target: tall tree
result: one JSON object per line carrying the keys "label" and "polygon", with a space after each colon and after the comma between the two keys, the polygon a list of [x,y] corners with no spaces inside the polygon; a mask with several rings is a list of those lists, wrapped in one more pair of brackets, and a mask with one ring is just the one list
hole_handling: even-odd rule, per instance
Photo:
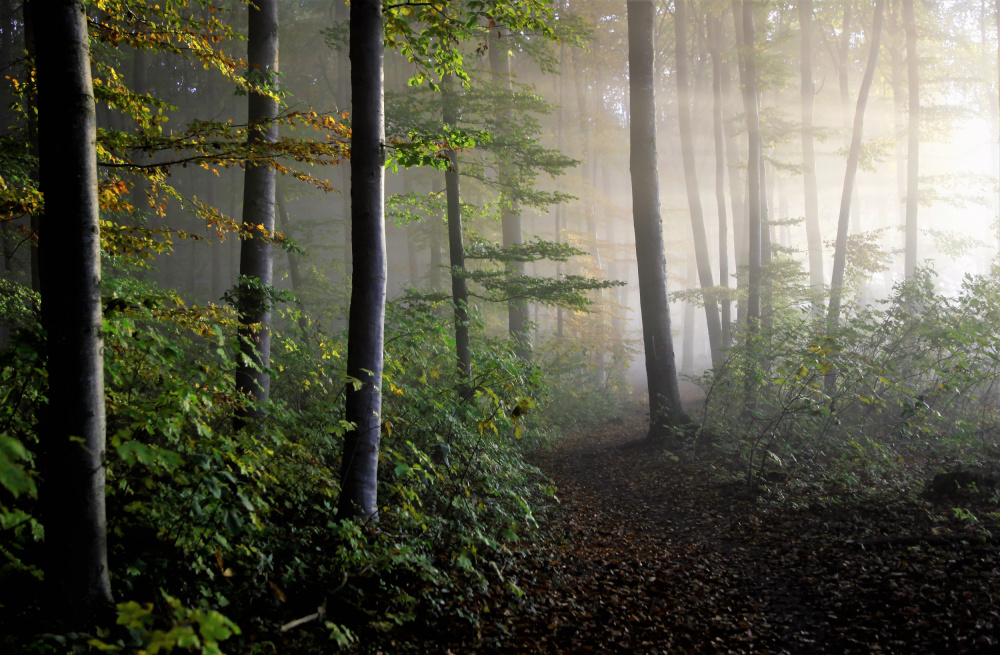
{"label": "tall tree", "polygon": [[[710,54],[712,62],[713,118],[713,134],[715,161],[715,189],[718,217],[719,287],[728,290],[729,282],[728,226],[725,191],[726,157],[725,153],[726,139],[723,117],[723,64],[722,53],[723,47],[721,17],[713,12],[708,15],[708,35]],[[720,300],[721,316],[722,347],[732,346],[731,323],[731,302],[723,296]]]}
{"label": "tall tree", "polygon": [[915,270],[917,258],[917,239],[918,187],[919,131],[920,113],[917,44],[917,39],[913,0],[902,0],[902,10],[905,30],[909,112],[908,119],[907,178],[904,257],[904,271],[906,279],[911,279]]}
{"label": "tall tree", "polygon": [[[459,163],[456,150],[448,150],[447,154],[449,166],[445,174],[448,234],[452,287],[452,297],[455,308],[454,312],[456,351],[460,374],[465,378],[471,378],[471,360],[468,305],[469,298],[465,270],[465,260],[461,209]],[[443,119],[445,124],[452,127],[457,126],[458,116],[453,85],[450,74],[443,84],[444,91],[443,102]]]}
{"label": "tall tree", "polygon": [[761,241],[763,192],[762,167],[763,160],[760,128],[756,60],[754,45],[756,41],[753,12],[753,0],[733,0],[734,14],[741,17],[741,21],[737,21],[737,29],[742,28],[743,38],[743,74],[742,85],[748,137],[748,178],[747,183],[748,225],[748,253],[747,320],[752,330],[760,319],[762,270],[761,265]]}
{"label": "tall tree", "polygon": [[722,364],[722,333],[718,305],[714,296],[714,279],[711,269],[711,265],[695,161],[691,124],[686,45],[686,8],[684,0],[674,0],[675,56],[678,96],[678,116],[685,183],[694,239],[696,263],[700,285],[704,295],[703,299],[706,315],[712,361],[715,367]]}
{"label": "tall tree", "polygon": [[80,0],[34,1],[29,8],[35,24],[39,173],[39,184],[44,200],[39,246],[42,321],[46,331],[48,402],[40,415],[40,511],[45,530],[45,580],[53,605],[89,617],[112,604],[112,596],[108,573],[105,501],[105,428],[99,212],[97,178],[96,121],[85,3]]}
{"label": "tall tree", "polygon": [[824,283],[822,240],[819,222],[818,198],[813,129],[813,114],[815,91],[812,64],[812,21],[813,7],[812,0],[800,0],[798,6],[800,29],[801,124],[802,161],[805,208],[805,222],[809,260],[810,285],[817,293],[822,292]]}
{"label": "tall tree", "polygon": [[[261,403],[267,402],[269,393],[270,335],[271,313],[266,289],[272,284],[272,245],[275,228],[275,169],[266,164],[246,166],[242,223],[245,234],[241,244],[240,263],[241,280],[238,306],[240,361],[236,374],[237,390],[254,401],[250,408],[237,417],[237,426],[262,415]],[[248,146],[251,150],[275,142],[278,134],[276,121],[279,104],[274,93],[278,70],[278,0],[257,0],[249,6],[248,42],[248,78],[259,88],[248,95]]]}
{"label": "tall tree", "polygon": [[[502,208],[502,234],[504,248],[515,247],[523,242],[520,208],[517,200],[510,191],[513,184],[510,171],[500,155],[498,171]],[[508,95],[512,93],[512,87],[509,48],[504,32],[507,28],[500,26],[490,28],[489,45],[489,59],[493,85],[498,92],[506,91]],[[508,330],[518,356],[526,361],[531,359],[531,346],[528,328],[528,316],[527,299],[515,297],[508,300]],[[509,276],[514,277],[525,275],[524,262],[513,261],[506,264]],[[504,123],[511,123],[510,110],[505,108]]]}
{"label": "tall tree", "polygon": [[873,25],[869,40],[869,56],[859,92],[853,126],[852,137],[847,162],[841,201],[835,249],[828,317],[829,324],[835,328],[839,323],[846,258],[847,240],[850,220],[851,206],[862,141],[864,116],[870,90],[878,60],[883,22],[883,0],[876,0],[873,19]]}
{"label": "tall tree", "polygon": [[629,81],[630,161],[641,317],[650,409],[649,440],[661,441],[668,435],[670,427],[687,421],[681,407],[667,295],[666,265],[660,208],[657,164],[653,26],[655,22],[654,0],[627,0]]}
{"label": "tall tree", "polygon": [[351,157],[351,241],[353,269],[348,329],[347,375],[358,382],[346,385],[345,418],[355,426],[346,434],[341,467],[342,488],[338,506],[338,517],[372,519],[377,515],[377,476],[381,421],[381,397],[387,269],[384,218],[384,148],[383,29],[381,0],[353,0],[350,7],[349,47],[351,63],[352,116]]}

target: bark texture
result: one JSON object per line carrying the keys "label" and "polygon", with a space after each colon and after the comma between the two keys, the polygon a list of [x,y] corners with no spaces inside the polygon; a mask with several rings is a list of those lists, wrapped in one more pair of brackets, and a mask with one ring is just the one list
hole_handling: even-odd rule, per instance
{"label": "bark texture", "polygon": [[680,400],[667,294],[666,268],[659,196],[657,163],[653,28],[655,16],[654,5],[651,0],[628,0],[627,7],[629,58],[630,141],[630,164],[633,200],[633,221],[635,230],[641,316],[650,408],[649,438],[655,442],[667,436],[669,427],[685,422]]}
{"label": "bark texture", "polygon": [[351,3],[349,40],[353,113],[351,149],[351,235],[353,270],[348,332],[347,374],[360,383],[346,386],[346,418],[356,427],[346,434],[341,471],[342,485],[337,517],[371,520],[377,515],[377,476],[381,421],[381,398],[387,270],[384,222],[384,118],[382,0],[355,0]]}
{"label": "bark texture", "polygon": [[75,615],[78,620],[90,618],[113,603],[108,573],[105,503],[105,424],[99,219],[97,182],[96,123],[85,7],[81,0],[61,0],[32,4],[37,49],[39,180],[45,206],[40,218],[39,265],[43,325],[47,333],[48,401],[40,415],[40,511],[45,530],[45,579],[50,600],[61,615]]}
{"label": "bark texture", "polygon": [[[272,236],[275,230],[275,171],[267,165],[247,165],[245,174],[242,228],[247,231],[241,243],[240,260],[240,275],[256,281],[241,284],[239,298],[239,344],[242,357],[236,372],[237,390],[253,400],[253,405],[237,417],[237,427],[259,418],[264,413],[260,405],[268,400],[270,378],[267,372],[270,362],[270,305],[263,290],[273,283]],[[249,7],[248,48],[249,75],[260,84],[276,84],[278,67],[278,13],[277,0],[257,0]],[[251,149],[265,147],[277,139],[277,127],[274,121],[278,111],[278,102],[266,94],[250,93],[248,100],[248,144]]]}

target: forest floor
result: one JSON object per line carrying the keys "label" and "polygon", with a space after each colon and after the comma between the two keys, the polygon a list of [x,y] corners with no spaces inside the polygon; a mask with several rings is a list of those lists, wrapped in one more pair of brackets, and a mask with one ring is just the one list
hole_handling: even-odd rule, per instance
{"label": "forest floor", "polygon": [[434,637],[433,651],[499,653],[1000,653],[1000,552],[996,505],[954,501],[934,503],[919,498],[916,491],[848,488],[832,483],[791,479],[761,488],[755,495],[741,494],[712,470],[712,459],[687,459],[633,446],[644,427],[638,417],[554,444],[551,450],[537,452],[533,461],[557,484],[559,505],[543,529],[550,536],[543,542],[524,546],[531,552],[516,579],[525,593],[518,609],[499,605],[485,616],[476,635],[451,641],[441,630]]}

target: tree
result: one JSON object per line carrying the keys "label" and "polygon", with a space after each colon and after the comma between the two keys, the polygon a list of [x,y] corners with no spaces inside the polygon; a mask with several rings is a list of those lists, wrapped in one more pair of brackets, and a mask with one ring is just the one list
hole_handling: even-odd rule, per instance
{"label": "tree", "polygon": [[[449,167],[445,174],[448,234],[452,287],[452,299],[455,307],[454,312],[456,351],[460,374],[467,379],[471,377],[471,357],[469,333],[468,296],[467,281],[465,275],[465,259],[461,208],[459,164],[457,152],[452,149],[447,152]],[[457,126],[458,118],[452,81],[450,75],[444,84],[445,92],[443,98],[443,119],[446,126]]]}
{"label": "tree", "polygon": [[917,255],[917,228],[919,164],[919,134],[920,112],[916,25],[914,15],[913,0],[903,0],[902,9],[905,32],[909,112],[908,118],[907,179],[905,225],[904,270],[906,279],[912,279],[916,267]]}
{"label": "tree", "polygon": [[347,375],[351,378],[345,394],[345,418],[354,426],[345,436],[341,468],[341,488],[337,517],[370,520],[377,515],[377,477],[381,419],[384,326],[387,272],[384,218],[384,184],[385,140],[383,78],[383,29],[381,0],[355,0],[351,3],[349,44],[353,114],[351,145],[351,212],[353,269],[348,329]]}
{"label": "tree", "polygon": [[[761,242],[763,193],[762,175],[763,161],[760,128],[756,59],[754,50],[755,36],[752,0],[733,0],[734,14],[741,17],[737,22],[737,30],[742,29],[743,39],[743,95],[748,137],[748,165],[747,202],[749,207],[748,244],[747,322],[753,330],[760,319],[762,270],[761,261]],[[736,11],[742,4],[742,11]]]}
{"label": "tree", "polygon": [[851,210],[851,205],[862,142],[864,116],[869,94],[878,60],[883,22],[883,0],[876,0],[871,35],[869,39],[869,55],[859,92],[854,120],[852,136],[847,162],[838,223],[828,316],[829,325],[835,329],[839,323],[849,227]]}
{"label": "tree", "polygon": [[[498,168],[499,186],[501,191],[503,244],[505,248],[516,247],[523,243],[519,202],[508,189],[512,186],[511,171],[501,158]],[[489,44],[489,59],[493,84],[497,90],[512,91],[509,49],[503,34],[504,27],[497,26],[490,29]],[[508,302],[508,326],[509,334],[515,345],[515,351],[521,359],[527,361],[531,359],[531,346],[528,328],[527,303],[525,298],[513,297]],[[524,276],[525,272],[524,262],[512,261],[507,264],[508,275],[512,277]],[[504,122],[510,123],[510,116],[506,115]]]}
{"label": "tree", "polygon": [[[729,289],[728,227],[725,192],[726,157],[725,153],[726,139],[723,117],[723,86],[722,31],[721,18],[714,12],[708,15],[708,39],[712,63],[713,117],[713,136],[715,160],[715,193],[718,213],[719,245],[719,286],[724,289]],[[724,296],[721,300],[721,334],[723,348],[732,346],[731,323],[731,302]]]}
{"label": "tree", "polygon": [[45,530],[45,572],[49,598],[55,608],[66,609],[85,620],[111,605],[112,597],[108,572],[105,503],[105,431],[99,211],[97,175],[96,117],[85,4],[79,0],[59,0],[45,3],[35,0],[30,7],[35,26],[39,170],[39,184],[45,205],[40,219],[39,265],[49,387],[48,402],[40,414],[40,511]]}
{"label": "tree", "polygon": [[[270,306],[267,289],[272,285],[272,242],[275,229],[275,169],[266,163],[246,165],[244,189],[243,226],[248,236],[242,242],[240,260],[240,290],[238,298],[240,361],[236,374],[237,390],[254,401],[249,409],[237,416],[237,426],[262,415],[261,404],[268,401],[270,378],[267,370],[270,364]],[[248,78],[263,88],[249,92],[247,143],[249,149],[273,143],[277,137],[278,101],[273,91],[278,71],[278,13],[277,0],[256,0],[249,8],[248,49]]]}
{"label": "tree", "polygon": [[690,104],[688,82],[685,26],[686,16],[684,0],[674,0],[675,51],[678,97],[678,117],[685,183],[694,239],[696,262],[699,280],[703,293],[711,353],[713,365],[718,366],[722,364],[722,332],[718,306],[713,293],[714,281],[709,258],[708,244],[697,176],[691,127]]}
{"label": "tree", "polygon": [[667,296],[666,267],[659,197],[656,140],[656,116],[654,90],[654,57],[653,28],[656,19],[653,0],[627,0],[629,83],[630,161],[641,317],[649,398],[650,418],[648,438],[652,441],[662,441],[668,434],[668,428],[687,422],[681,406]]}
{"label": "tree", "polygon": [[819,223],[819,217],[815,153],[814,148],[813,123],[813,111],[815,91],[812,64],[812,0],[800,0],[798,6],[801,44],[800,53],[801,99],[801,131],[803,178],[805,202],[805,221],[809,259],[810,285],[818,293],[823,290],[824,282],[822,240]]}

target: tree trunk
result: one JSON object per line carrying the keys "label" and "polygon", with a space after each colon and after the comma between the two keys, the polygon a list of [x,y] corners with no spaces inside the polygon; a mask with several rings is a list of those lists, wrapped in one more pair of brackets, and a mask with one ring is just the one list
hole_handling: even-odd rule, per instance
{"label": "tree trunk", "polygon": [[812,68],[812,17],[813,9],[812,0],[800,0],[798,7],[801,32],[800,74],[801,80],[801,131],[805,216],[809,262],[810,285],[818,297],[822,293],[824,287],[823,254],[819,217],[817,184],[813,129],[813,114],[815,91]]}
{"label": "tree trunk", "polygon": [[347,375],[361,384],[347,384],[345,418],[355,426],[346,436],[341,470],[342,486],[338,507],[338,517],[371,520],[377,516],[377,475],[381,420],[381,397],[387,269],[384,223],[384,118],[382,0],[353,0],[350,9],[350,48],[353,109],[351,176],[351,210],[353,275],[348,331]]}
{"label": "tree trunk", "polygon": [[912,279],[917,261],[917,242],[918,182],[919,174],[918,167],[920,110],[916,27],[914,13],[913,0],[903,0],[902,7],[906,38],[906,57],[909,101],[907,165],[904,272],[907,280]]}
{"label": "tree trunk", "polygon": [[850,211],[863,135],[863,123],[866,106],[878,59],[883,19],[883,0],[876,0],[870,43],[870,51],[859,93],[854,120],[852,136],[848,157],[842,194],[834,258],[828,319],[831,328],[836,328],[839,324],[846,257],[847,240],[850,218]]}
{"label": "tree trunk", "polygon": [[[725,135],[723,118],[722,71],[724,66],[722,59],[722,31],[720,18],[714,14],[708,17],[709,44],[712,63],[713,117],[713,135],[715,159],[715,191],[718,215],[718,228],[719,286],[724,289],[729,289],[728,225],[725,192],[726,157],[725,152]],[[731,322],[731,302],[725,297],[720,300],[721,312],[721,335],[723,348],[728,348],[732,345]]]}
{"label": "tree trunk", "polygon": [[45,581],[50,601],[61,613],[77,614],[77,620],[89,620],[113,603],[108,573],[105,503],[105,427],[99,214],[97,183],[96,122],[85,7],[79,0],[32,2],[36,47],[39,183],[45,204],[39,243],[42,321],[47,335],[48,402],[40,412],[40,516],[45,528]]}
{"label": "tree trunk", "polygon": [[699,282],[702,289],[713,367],[722,364],[722,332],[718,305],[715,299],[714,283],[696,168],[691,128],[690,103],[688,85],[686,43],[686,9],[684,0],[674,0],[675,51],[678,97],[678,114],[683,166],[689,209],[691,217]]}
{"label": "tree trunk", "polygon": [[656,143],[656,116],[654,90],[654,56],[653,31],[655,12],[652,0],[628,0],[627,8],[630,84],[630,163],[641,316],[650,408],[649,440],[662,441],[669,433],[669,428],[687,421],[681,407],[669,312],[663,236],[659,197]]}
{"label": "tree trunk", "polygon": [[[744,66],[743,93],[748,135],[748,171],[747,200],[749,212],[748,229],[748,240],[747,322],[751,330],[755,329],[760,317],[761,269],[761,230],[762,182],[761,175],[762,149],[760,136],[756,65],[754,48],[755,36],[753,17],[753,0],[742,0],[743,55]],[[734,9],[740,6],[741,0],[733,0]]]}
{"label": "tree trunk", "polygon": [[[251,406],[241,411],[236,420],[237,428],[263,416],[263,405],[268,399],[270,378],[267,370],[270,365],[271,313],[265,290],[272,285],[272,236],[275,230],[275,170],[268,165],[246,165],[242,227],[250,235],[241,240],[240,273],[245,281],[240,286],[238,309],[239,321],[238,335],[241,355],[236,374],[236,385],[239,393],[249,397]],[[257,0],[249,9],[248,46],[249,75],[260,85],[276,85],[278,68],[278,0]],[[279,104],[266,94],[250,93],[248,100],[248,146],[270,143],[277,139],[277,127],[275,122]]]}
{"label": "tree trunk", "polygon": [[[499,182],[501,193],[503,247],[509,247],[523,243],[520,211],[517,201],[510,192],[513,183],[512,174],[501,160],[499,166]],[[512,93],[509,53],[506,40],[500,33],[503,27],[497,26],[490,29],[489,46],[489,57],[492,80],[496,89]],[[508,303],[508,325],[509,335],[514,344],[516,354],[524,361],[530,361],[532,356],[530,337],[528,326],[527,301],[523,298],[513,298]],[[524,262],[512,262],[507,264],[507,274],[511,277],[523,276],[525,272]],[[512,120],[509,109],[505,109],[503,118],[507,123]]]}
{"label": "tree trunk", "polygon": [[[463,232],[460,198],[460,178],[457,152],[451,150],[447,152],[450,166],[445,175],[447,204],[448,234],[453,302],[455,307],[454,321],[455,325],[456,350],[459,372],[466,380],[471,379],[471,357],[469,328],[467,279],[462,275],[465,271]],[[458,116],[452,82],[449,75],[443,85],[445,89],[443,119],[446,125],[457,126]]]}

